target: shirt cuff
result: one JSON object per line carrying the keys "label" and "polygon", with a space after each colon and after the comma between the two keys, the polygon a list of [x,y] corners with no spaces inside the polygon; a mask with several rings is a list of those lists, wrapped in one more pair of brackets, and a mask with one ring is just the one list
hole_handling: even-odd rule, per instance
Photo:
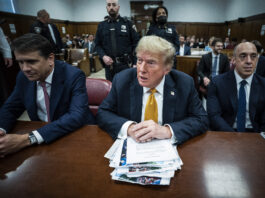
{"label": "shirt cuff", "polygon": [[171,140],[170,138],[171,144],[176,144],[178,142],[174,134],[173,130],[169,124],[165,124],[164,126],[168,126],[172,135]]}
{"label": "shirt cuff", "polygon": [[38,142],[38,144],[40,144],[44,142],[44,140],[37,130],[36,130],[32,131],[32,132],[36,138]]}
{"label": "shirt cuff", "polygon": [[1,128],[0,129],[1,130],[6,134],[7,133],[5,129]]}
{"label": "shirt cuff", "polygon": [[122,139],[126,139],[127,138],[127,134],[128,128],[132,123],[137,123],[133,121],[128,121],[124,123],[121,128],[118,134],[118,137],[116,138]]}

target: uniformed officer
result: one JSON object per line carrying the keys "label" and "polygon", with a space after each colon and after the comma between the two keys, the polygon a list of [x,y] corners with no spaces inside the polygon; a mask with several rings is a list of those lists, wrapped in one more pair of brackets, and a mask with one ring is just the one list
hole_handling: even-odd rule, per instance
{"label": "uniformed officer", "polygon": [[[155,35],[163,38],[172,43],[177,51],[178,51],[179,47],[179,37],[176,31],[176,29],[174,25],[171,25],[167,23],[168,14],[168,10],[163,6],[159,6],[153,11],[152,18],[152,24],[151,24],[147,33],[147,35]],[[176,59],[174,64],[175,65],[176,65]],[[174,69],[176,67],[174,66],[173,66]]]}
{"label": "uniformed officer", "polygon": [[120,6],[118,0],[106,0],[107,6],[106,4],[107,11],[109,15],[108,18],[100,23],[97,30],[95,42],[96,46],[96,50],[105,68],[106,75],[106,79],[112,81],[115,74],[123,70],[128,68],[137,61],[133,57],[134,50],[138,42],[139,38],[135,30],[133,29],[132,24],[128,19],[124,18],[119,15],[119,10]]}
{"label": "uniformed officer", "polygon": [[32,25],[30,29],[30,33],[34,33],[39,34],[43,36],[48,39],[53,46],[54,48],[54,52],[56,53],[60,53],[63,46],[60,34],[55,24],[50,23],[50,17],[48,12],[44,9],[37,11],[37,19]]}

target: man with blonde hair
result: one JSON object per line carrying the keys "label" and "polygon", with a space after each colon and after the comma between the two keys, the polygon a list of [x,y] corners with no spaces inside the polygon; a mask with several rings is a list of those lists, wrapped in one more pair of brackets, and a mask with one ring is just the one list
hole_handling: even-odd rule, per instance
{"label": "man with blonde hair", "polygon": [[153,139],[171,139],[173,144],[179,144],[189,139],[206,131],[208,127],[207,115],[202,106],[195,88],[193,80],[191,77],[177,70],[171,70],[174,61],[175,49],[173,45],[164,39],[157,36],[146,36],[141,39],[136,47],[137,61],[137,68],[132,68],[121,72],[115,76],[110,93],[100,106],[97,116],[98,125],[110,134],[112,138],[124,138],[130,136],[139,142],[151,141]]}

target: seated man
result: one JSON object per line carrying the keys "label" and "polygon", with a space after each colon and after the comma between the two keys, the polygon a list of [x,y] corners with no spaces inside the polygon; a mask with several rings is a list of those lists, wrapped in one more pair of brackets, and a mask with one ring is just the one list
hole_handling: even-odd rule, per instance
{"label": "seated man", "polygon": [[179,49],[177,53],[177,55],[183,56],[187,55],[191,55],[191,52],[190,47],[185,44],[185,39],[183,35],[180,35],[179,38],[180,45]]}
{"label": "seated man", "polygon": [[234,70],[218,76],[211,81],[208,90],[207,108],[210,122],[210,126],[212,130],[221,131],[258,132],[265,131],[265,79],[255,73],[254,73],[257,61],[257,50],[254,44],[247,42],[241,43],[234,49],[234,56],[232,61],[235,66]]}
{"label": "seated man", "polygon": [[207,115],[202,106],[195,88],[193,80],[190,76],[176,70],[171,70],[174,61],[175,49],[173,45],[164,39],[156,36],[146,36],[141,39],[136,49],[137,59],[137,68],[133,68],[123,71],[115,76],[110,93],[100,106],[98,111],[97,118],[98,123],[101,128],[110,134],[112,138],[125,138],[130,136],[139,142],[151,141],[153,139],[171,139],[173,143],[180,144],[189,139],[206,131],[208,127],[208,122]]}
{"label": "seated man", "polygon": [[215,38],[212,43],[213,52],[203,55],[200,61],[198,68],[198,75],[201,79],[201,85],[207,87],[211,80],[215,76],[226,72],[229,71],[230,67],[229,61],[226,55],[222,54],[221,51],[223,48],[223,44],[221,39],[217,38]]}
{"label": "seated man", "polygon": [[[30,33],[15,39],[12,45],[16,59],[22,71],[17,75],[16,86],[14,91],[0,110],[0,156],[4,156],[9,153],[17,151],[27,146],[42,142],[49,143],[77,129],[86,124],[91,124],[95,121],[92,114],[89,109],[88,104],[88,100],[85,83],[85,75],[78,69],[66,63],[54,60],[54,55],[51,44],[47,39],[40,35]],[[30,118],[32,121],[45,121],[50,123],[28,134],[8,134],[14,125],[17,119],[26,109]]]}

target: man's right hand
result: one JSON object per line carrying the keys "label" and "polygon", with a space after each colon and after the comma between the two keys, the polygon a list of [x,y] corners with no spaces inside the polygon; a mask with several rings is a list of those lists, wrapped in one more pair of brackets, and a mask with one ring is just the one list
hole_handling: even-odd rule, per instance
{"label": "man's right hand", "polygon": [[105,64],[111,66],[109,65],[113,64],[113,61],[111,57],[104,55],[103,58],[103,60]]}
{"label": "man's right hand", "polygon": [[208,86],[209,82],[210,84],[210,79],[206,77],[204,77],[203,80],[204,85],[207,86]]}

